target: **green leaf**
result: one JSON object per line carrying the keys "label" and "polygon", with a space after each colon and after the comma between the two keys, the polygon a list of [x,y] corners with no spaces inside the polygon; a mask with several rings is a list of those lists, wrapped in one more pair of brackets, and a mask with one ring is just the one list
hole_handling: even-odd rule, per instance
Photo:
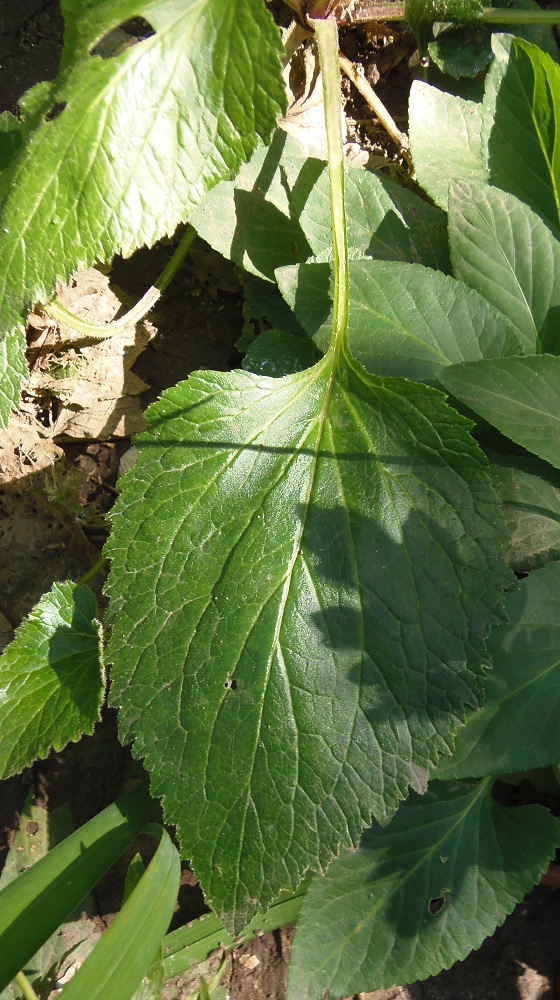
{"label": "green leaf", "polygon": [[105,678],[102,657],[100,626],[96,619],[97,609],[95,597],[88,587],[67,583],[53,585],[51,591],[42,598],[19,629],[15,637],[0,657],[0,726],[2,733],[0,748],[0,776],[4,778],[17,773],[49,753],[52,746],[58,752],[68,743],[92,732],[103,702]]}
{"label": "green leaf", "polygon": [[560,244],[539,216],[515,196],[488,185],[461,182],[451,187],[449,201],[449,238],[454,271],[456,276],[479,292],[506,315],[515,329],[523,349],[528,353],[540,352],[560,353]]}
{"label": "green leaf", "polygon": [[482,5],[479,0],[405,0],[405,19],[417,38],[421,55],[426,51],[426,42],[429,35],[429,28],[436,22],[445,22],[450,21],[462,24],[480,24],[482,19]]}
{"label": "green leaf", "polygon": [[[461,361],[519,353],[519,344],[508,321],[479,294],[455,279],[419,265],[372,261],[349,261],[349,346],[353,356],[372,374],[408,377],[420,381],[436,382],[439,370],[444,366]],[[328,289],[330,269],[328,265],[305,264],[295,268],[282,269],[277,275],[279,286],[300,322],[322,350],[328,348],[330,300]]]}
{"label": "green leaf", "polygon": [[433,784],[422,797],[412,793],[389,826],[367,831],[357,852],[344,851],[322,878],[314,878],[303,904],[292,951],[287,1000],[322,1000],[326,988],[332,998],[424,979],[448,967],[480,946],[542,875],[558,844],[559,822],[540,806],[506,808],[493,800],[490,778],[475,784]]}
{"label": "green leaf", "polygon": [[318,352],[313,342],[306,337],[302,337],[281,331],[271,330],[265,332],[257,337],[247,351],[243,363],[243,368],[248,371],[263,375],[278,377],[304,370],[317,362],[318,358]]}
{"label": "green leaf", "polygon": [[[116,252],[125,255],[172,232],[219,179],[231,176],[253,151],[259,139],[268,140],[285,103],[279,60],[280,36],[262,0],[161,0],[107,0],[94,4],[86,0],[65,0],[62,5],[67,28],[59,76],[28,107],[28,142],[9,168],[9,187],[0,207],[0,341],[18,329],[33,303],[49,298],[58,280],[66,281],[75,269],[90,266],[95,260],[110,261]],[[155,33],[120,52],[97,54],[111,30],[131,16],[145,16]],[[18,403],[17,385],[4,390],[12,406]],[[7,409],[2,407],[0,419],[7,421]]]}
{"label": "green leaf", "polygon": [[124,481],[108,549],[113,565],[109,580],[113,704],[120,706],[121,735],[145,760],[169,821],[177,824],[185,855],[191,858],[208,900],[229,926],[239,929],[283,889],[295,889],[307,867],[322,869],[343,843],[355,845],[371,814],[386,821],[411,783],[420,788],[425,767],[449,746],[466,704],[477,704],[487,626],[500,611],[504,575],[499,514],[480,451],[466,430],[471,424],[444,404],[440,393],[401,379],[375,379],[353,361],[331,352],[311,370],[277,380],[243,373],[194,373],[187,382],[167,391],[147,412],[149,430],[136,439],[140,460]]}
{"label": "green leaf", "polygon": [[126,794],[54,848],[42,859],[0,891],[0,990],[6,987],[62,922],[91,890],[137,835],[149,819],[155,805],[149,796],[146,785],[142,784]]}
{"label": "green leaf", "polygon": [[526,573],[554,560],[560,560],[560,473],[538,459],[526,457],[505,457],[491,454],[490,476],[503,505],[503,513],[510,533],[510,546],[505,559],[515,572]]}
{"label": "green leaf", "polygon": [[560,229],[560,143],[558,136],[560,109],[560,67],[536,46],[511,36],[494,35],[492,42],[495,57],[487,76],[484,101],[482,134],[485,165],[489,182],[513,194],[530,205],[556,229]]}
{"label": "green leaf", "polygon": [[[180,863],[178,853],[165,830],[161,828],[161,839],[156,852],[145,873],[113,922],[63,992],[64,1000],[105,1000],[110,996],[124,1000],[130,1000],[141,985],[160,949],[163,938],[172,918],[180,883]],[[148,983],[142,997],[158,997]]]}
{"label": "green leaf", "polygon": [[[481,135],[481,108],[479,104],[446,93],[421,81],[414,81],[410,92],[409,107],[409,132],[412,155],[419,184],[442,209],[447,210],[449,184],[459,180],[472,181],[485,179],[485,172],[482,164]],[[437,143],[433,142],[437,135]]]}
{"label": "green leaf", "polygon": [[[192,221],[199,234],[219,252],[250,272],[272,281],[276,268],[297,263],[332,250],[329,183],[325,162],[308,156],[305,147],[279,130],[268,150],[258,150],[233,182],[222,182],[207,196],[194,214]],[[395,259],[422,263],[447,271],[449,266],[445,215],[414,194],[369,171],[349,168],[345,180],[345,191],[349,245],[361,254],[381,259]]]}
{"label": "green leaf", "polygon": [[553,562],[532,573],[521,582],[520,590],[505,595],[510,624],[494,627],[489,640],[494,666],[488,677],[485,702],[480,710],[470,716],[468,722],[458,733],[453,757],[442,758],[436,772],[437,778],[457,778],[524,771],[555,764],[560,760],[560,734],[558,723],[560,702],[560,562]]}
{"label": "green leaf", "polygon": [[461,28],[455,28],[438,35],[436,39],[427,45],[429,56],[442,73],[448,74],[457,80],[466,77],[474,79],[487,68],[492,57],[491,40],[491,32],[480,25],[475,27]]}
{"label": "green leaf", "polygon": [[478,361],[450,366],[440,372],[440,381],[451,393],[492,424],[503,434],[556,467],[560,467],[560,357],[548,355]]}
{"label": "green leaf", "polygon": [[[33,788],[28,795],[20,815],[18,827],[13,836],[0,879],[1,890],[47,854],[49,850],[69,836],[74,830],[69,803],[47,810],[34,804],[35,792]],[[72,959],[82,961],[93,946],[91,917],[99,912],[89,895],[68,917],[66,921],[44,942],[35,955],[26,962],[23,971],[39,996],[50,996],[54,987],[54,983],[59,977],[60,965],[71,951]],[[19,986],[13,981],[0,994],[1,1000],[11,1000],[22,995]]]}

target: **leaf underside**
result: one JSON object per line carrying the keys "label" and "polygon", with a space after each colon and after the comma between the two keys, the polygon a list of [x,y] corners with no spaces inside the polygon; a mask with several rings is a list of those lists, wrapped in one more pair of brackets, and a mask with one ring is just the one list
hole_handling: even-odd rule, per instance
{"label": "leaf underside", "polygon": [[321,871],[343,844],[356,844],[372,813],[386,822],[411,784],[422,788],[425,768],[449,747],[467,704],[476,705],[484,671],[486,631],[499,613],[505,574],[500,548],[504,533],[483,458],[467,429],[471,425],[446,405],[438,392],[405,380],[372,378],[353,360],[328,355],[311,370],[276,380],[244,373],[198,373],[168,392],[148,412],[149,430],[137,439],[140,461],[124,483],[107,552],[114,562],[109,582],[113,703],[121,708],[121,735],[144,757],[169,820],[177,824],[185,855],[191,858],[208,899],[230,927],[240,928],[284,888],[295,888],[308,866]]}

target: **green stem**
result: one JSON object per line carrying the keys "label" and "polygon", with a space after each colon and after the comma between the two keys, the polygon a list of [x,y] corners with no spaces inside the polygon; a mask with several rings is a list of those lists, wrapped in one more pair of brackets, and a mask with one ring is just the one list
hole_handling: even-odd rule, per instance
{"label": "green stem", "polygon": [[311,20],[310,24],[314,28],[318,47],[323,90],[330,186],[331,220],[333,244],[334,294],[332,332],[330,350],[339,351],[345,339],[348,321],[348,258],[347,235],[344,190],[345,184],[344,162],[341,119],[341,80],[340,76],[338,30],[335,17]]}
{"label": "green stem", "polygon": [[[405,20],[405,4],[397,0],[393,3],[379,3],[372,0],[362,0],[358,5],[339,11],[337,18],[339,24],[343,25],[356,24],[367,22],[396,22]],[[491,24],[529,24],[556,25],[560,23],[560,10],[534,10],[484,7],[480,19],[482,23]]]}
{"label": "green stem", "polygon": [[78,585],[83,585],[88,583],[98,575],[103,569],[107,563],[107,559],[102,557],[82,576],[77,580]]}
{"label": "green stem", "polygon": [[68,310],[57,300],[53,299],[43,307],[44,311],[54,319],[67,325],[91,339],[97,340],[106,338],[123,331],[127,327],[135,325],[151,311],[169,284],[182,263],[196,237],[196,232],[192,227],[188,226],[180,242],[168,263],[153,285],[145,294],[128,312],[118,319],[106,324],[90,323],[76,316]]}
{"label": "green stem", "polygon": [[15,977],[15,981],[25,1000],[38,1000],[37,994],[22,971]]}

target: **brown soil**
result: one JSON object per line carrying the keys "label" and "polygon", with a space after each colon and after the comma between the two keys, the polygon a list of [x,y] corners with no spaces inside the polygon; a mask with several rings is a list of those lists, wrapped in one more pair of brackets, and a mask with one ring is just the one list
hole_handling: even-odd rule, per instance
{"label": "brown soil", "polygon": [[[103,517],[113,503],[119,462],[129,443],[126,439],[63,442],[54,446],[47,432],[58,417],[59,404],[50,397],[29,399],[12,448],[10,483],[6,478],[0,491],[0,640],[8,641],[20,620],[54,581],[82,575],[97,558],[107,533]],[[149,386],[142,395],[143,407],[167,387],[200,367],[228,370],[239,361],[234,345],[242,327],[241,300],[235,270],[200,247],[177,277],[151,319],[159,331],[136,361],[133,372]],[[537,887],[483,947],[451,970],[420,984],[361,994],[362,1000],[549,1000],[560,995],[558,976],[560,925],[560,892]],[[48,810],[68,801],[77,827],[119,796],[128,781],[141,772],[128,751],[117,742],[115,713],[107,711],[94,735],[39,763],[23,775],[0,784],[0,868],[10,845],[27,791],[32,787],[36,802]],[[19,96],[29,85],[56,74],[63,25],[57,0],[0,0],[0,108],[15,110]],[[284,1000],[293,928],[286,928],[258,938],[236,951],[222,981],[231,1000]],[[131,261],[116,261],[111,272],[111,287],[124,304],[136,299],[153,281],[174,248],[169,243],[150,252],[139,252]],[[383,47],[382,93],[398,123],[404,127],[410,41],[404,32],[390,47]],[[95,889],[96,920],[104,927],[120,908],[125,866],[121,864]],[[174,927],[203,913],[202,896],[186,865]],[[362,124],[368,117],[359,101],[348,93],[355,137],[367,142],[370,153],[387,155],[379,130]],[[349,58],[362,60],[367,73],[374,73],[375,47],[364,31],[348,32],[342,42]],[[168,996],[187,997],[197,981],[184,976],[168,986]],[[107,305],[99,289],[99,316],[104,316]],[[30,359],[37,361],[37,328]],[[42,436],[37,430],[38,422],[46,429]]]}

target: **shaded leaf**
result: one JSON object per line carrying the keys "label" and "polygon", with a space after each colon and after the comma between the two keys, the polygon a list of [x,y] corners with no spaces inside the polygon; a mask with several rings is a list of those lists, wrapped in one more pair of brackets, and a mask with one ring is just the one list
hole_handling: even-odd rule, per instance
{"label": "shaded leaf", "polygon": [[479,361],[450,366],[440,372],[440,381],[450,392],[512,440],[556,467],[560,467],[560,356],[542,355]]}
{"label": "shaded leaf", "polygon": [[487,76],[483,109],[483,154],[489,182],[513,194],[530,205],[557,230],[560,226],[560,142],[558,138],[560,109],[560,68],[549,55],[524,40],[505,35],[494,35],[492,41],[494,58]]}
{"label": "shaded leaf", "polygon": [[428,52],[431,59],[442,73],[448,74],[456,79],[460,79],[465,77],[474,78],[488,67],[492,56],[491,41],[491,33],[487,28],[480,26],[464,28],[457,28],[438,35],[434,41],[428,44]]}
{"label": "shaded leaf", "polygon": [[458,733],[453,757],[443,758],[435,772],[438,778],[461,778],[489,774],[511,773],[556,764],[560,758],[560,732],[558,722],[560,703],[560,562],[552,562],[521,580],[520,590],[506,595],[506,606],[511,623],[493,628],[489,643],[494,665],[488,676],[485,701],[481,709],[470,716],[467,723]]}
{"label": "shaded leaf", "polygon": [[451,188],[449,202],[449,236],[454,272],[458,278],[477,290],[508,317],[517,334],[523,350],[529,353],[541,352],[558,353],[560,349],[560,243],[538,215],[515,196],[485,184],[459,182]]}
{"label": "shaded leaf", "polygon": [[301,337],[281,331],[271,330],[263,333],[256,338],[248,349],[243,362],[243,369],[258,374],[278,377],[304,370],[317,362],[319,355],[314,343],[308,337]]}
{"label": "shaded leaf", "polygon": [[[325,162],[308,155],[306,148],[279,130],[268,150],[258,150],[233,182],[222,182],[206,197],[193,216],[192,222],[201,236],[217,250],[245,269],[273,281],[276,268],[300,262],[332,250],[329,184]],[[445,216],[414,194],[369,171],[349,167],[345,183],[345,191],[349,245],[359,252],[380,259],[396,259],[424,263],[446,271],[449,267]]]}
{"label": "shaded leaf", "polygon": [[543,874],[558,842],[559,822],[540,806],[509,808],[500,805],[492,798],[490,778],[474,784],[434,783],[422,797],[412,793],[389,826],[366,832],[356,853],[345,850],[330,866],[324,877],[314,879],[304,899],[292,951],[288,990],[288,1000],[322,1000],[326,988],[332,998],[425,978],[447,968],[481,945]]}
{"label": "shaded leaf", "polygon": [[185,854],[190,857],[209,901],[230,927],[240,928],[284,888],[295,888],[307,867],[323,868],[344,843],[355,844],[372,811],[382,821],[391,816],[410,783],[420,788],[428,763],[448,747],[467,702],[475,705],[483,671],[484,635],[500,608],[504,580],[499,513],[480,452],[467,431],[470,424],[445,405],[439,393],[405,380],[375,379],[350,359],[331,352],[311,370],[277,380],[243,373],[195,373],[148,410],[149,430],[136,439],[140,460],[124,481],[108,549],[113,565],[109,581],[113,703],[120,706],[121,735],[147,763],[155,790],[163,795],[168,819],[177,824]]}
{"label": "shaded leaf", "polygon": [[[0,340],[12,335],[34,303],[49,298],[58,280],[67,281],[73,270],[111,259],[117,251],[125,256],[175,230],[214,183],[231,174],[250,156],[259,139],[267,140],[285,103],[279,60],[280,35],[263,3],[253,0],[165,0],[157,5],[148,0],[117,0],[92,5],[88,0],[67,0],[63,3],[66,31],[60,71],[55,83],[35,90],[26,105],[27,144],[10,164],[0,215]],[[133,15],[146,17],[154,33],[123,51],[100,55],[96,47],[115,27]],[[18,401],[18,385],[15,380],[6,395],[13,406]],[[7,421],[7,409],[2,407],[0,419]]]}
{"label": "shaded leaf", "polygon": [[[439,370],[444,366],[464,360],[519,354],[519,344],[508,321],[479,294],[455,279],[419,265],[374,261],[349,261],[349,346],[353,356],[372,374],[398,376],[436,383]],[[277,275],[279,286],[300,322],[322,350],[327,350],[330,333],[329,265],[305,264],[295,268],[282,269]]]}
{"label": "shaded leaf", "polygon": [[[460,180],[485,180],[485,173],[482,162],[481,137],[481,106],[475,102],[451,95],[418,80],[412,83],[409,101],[409,131],[411,150],[418,182],[441,209],[447,209],[449,184]],[[434,144],[434,134],[438,137]]]}
{"label": "shaded leaf", "polygon": [[503,457],[491,453],[490,475],[503,506],[503,512],[510,535],[510,544],[506,559],[515,572],[528,572],[554,560],[560,560],[560,473],[536,458],[524,457]]}
{"label": "shaded leaf", "polygon": [[0,656],[0,725],[2,733],[0,748],[0,773],[3,778],[17,773],[48,754],[52,746],[58,752],[69,742],[91,733],[99,716],[104,694],[104,675],[99,624],[96,619],[97,609],[95,598],[89,588],[68,582],[53,585],[51,591],[42,598],[18,630],[15,637]]}

